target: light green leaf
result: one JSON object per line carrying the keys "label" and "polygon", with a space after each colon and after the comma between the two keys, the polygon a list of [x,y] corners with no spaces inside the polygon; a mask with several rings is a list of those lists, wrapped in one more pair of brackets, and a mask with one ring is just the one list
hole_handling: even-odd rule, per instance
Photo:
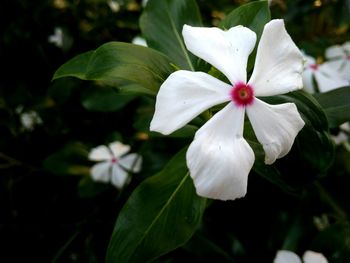
{"label": "light green leaf", "polygon": [[320,104],[324,110],[326,114],[329,124],[331,128],[335,128],[346,121],[350,121],[350,86],[329,91],[325,93],[320,93],[313,95]]}
{"label": "light green leaf", "polygon": [[190,70],[195,70],[198,59],[192,55],[187,50],[183,41],[182,34],[182,29],[184,24],[195,26],[201,26],[201,16],[197,5],[194,0],[149,0],[145,9],[140,19],[140,28],[147,41],[147,43],[150,47],[160,51],[167,55],[179,68]]}
{"label": "light green leaf", "polygon": [[173,70],[170,62],[166,56],[152,49],[136,45],[119,42],[109,42],[92,51],[79,55],[62,65],[55,73],[53,79],[70,76],[79,78],[85,80],[97,80],[109,83],[114,82],[120,82],[120,80],[124,80],[138,84],[149,90],[152,94],[156,94],[160,86]]}
{"label": "light green leaf", "polygon": [[148,262],[186,243],[193,234],[200,223],[205,206],[205,199],[198,197],[195,192],[193,184],[186,166],[185,156],[186,150],[183,150],[175,156],[161,172],[156,175],[145,180],[133,193],[119,214],[109,246],[107,254],[107,263],[140,262]]}

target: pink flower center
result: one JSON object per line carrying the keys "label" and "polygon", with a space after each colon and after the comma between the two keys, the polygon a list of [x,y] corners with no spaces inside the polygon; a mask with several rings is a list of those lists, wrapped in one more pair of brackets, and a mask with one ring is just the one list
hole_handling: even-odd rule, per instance
{"label": "pink flower center", "polygon": [[347,55],[346,58],[348,60],[350,60],[350,55]]}
{"label": "pink flower center", "polygon": [[308,66],[314,71],[317,71],[319,66],[317,65],[319,64],[312,64]]}
{"label": "pink flower center", "polygon": [[237,82],[233,87],[230,92],[231,98],[234,103],[238,106],[244,106],[252,104],[254,100],[254,92],[252,87],[248,84],[246,84],[242,82]]}
{"label": "pink flower center", "polygon": [[118,161],[119,160],[115,157],[114,156],[111,160],[112,165],[113,164],[116,164]]}

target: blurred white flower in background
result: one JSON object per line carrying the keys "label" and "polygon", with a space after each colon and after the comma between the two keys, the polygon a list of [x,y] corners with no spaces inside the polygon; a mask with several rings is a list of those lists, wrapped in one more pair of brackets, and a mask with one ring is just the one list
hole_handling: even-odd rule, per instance
{"label": "blurred white flower in background", "polygon": [[120,11],[120,4],[116,1],[112,0],[108,0],[107,3],[110,8],[112,12],[116,13]]}
{"label": "blurred white flower in background", "polygon": [[316,91],[322,92],[326,92],[338,88],[346,86],[350,83],[346,80],[334,69],[332,64],[328,62],[325,62],[321,64],[318,64],[315,58],[305,54],[304,55],[305,62],[303,74],[303,81],[304,87],[308,92],[313,93],[318,92]]}
{"label": "blurred white flower in background", "polygon": [[132,43],[138,45],[147,47],[147,43],[145,39],[143,37],[139,36],[135,36],[132,40]]}
{"label": "blurred white flower in background", "polygon": [[350,41],[348,41],[341,45],[335,45],[330,47],[326,49],[326,53],[325,54],[326,58],[330,60],[330,63],[332,63],[332,65],[343,78],[349,81],[350,81]]}
{"label": "blurred white flower in background", "polygon": [[[302,263],[302,262],[298,255],[293,252],[285,250],[282,250],[278,251],[273,263]],[[328,263],[328,261],[323,255],[323,254],[311,251],[306,251],[303,256],[303,262],[306,263]]]}
{"label": "blurred white flower in background", "polygon": [[58,27],[57,27],[55,28],[54,29],[54,34],[49,36],[48,38],[48,42],[53,44],[60,48],[64,47],[63,46],[63,32],[62,28]]}
{"label": "blurred white flower in background", "polygon": [[72,46],[74,41],[73,37],[68,33],[68,31],[63,28],[59,27],[55,27],[54,30],[54,34],[50,35],[48,38],[48,42],[53,44],[57,47],[61,49],[65,52],[69,50]]}
{"label": "blurred white flower in background", "polygon": [[332,138],[336,145],[344,144],[344,145],[350,152],[349,134],[350,136],[350,123],[348,122],[346,122],[339,126],[339,133],[336,135],[332,135]]}
{"label": "blurred white flower in background", "polygon": [[33,131],[37,125],[41,125],[43,122],[41,118],[37,112],[33,110],[27,111],[23,111],[23,106],[21,105],[15,109],[15,112],[19,115],[19,119],[23,130],[29,131]]}
{"label": "blurred white flower in background", "polygon": [[141,170],[142,158],[141,156],[135,153],[126,154],[130,151],[130,146],[121,143],[116,141],[117,142],[110,143],[108,146],[102,145],[92,149],[89,154],[88,159],[94,161],[100,162],[96,164],[91,168],[91,175],[93,180],[106,183],[110,182],[114,185],[119,189],[129,182],[130,178],[128,172],[132,172],[136,173]]}

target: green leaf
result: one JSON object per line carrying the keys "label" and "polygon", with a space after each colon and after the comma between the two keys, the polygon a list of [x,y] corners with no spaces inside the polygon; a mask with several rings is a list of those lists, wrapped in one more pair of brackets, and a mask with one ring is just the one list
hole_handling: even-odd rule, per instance
{"label": "green leaf", "polygon": [[126,80],[140,85],[149,90],[152,94],[156,94],[160,86],[173,70],[170,62],[166,56],[152,49],[136,45],[119,42],[109,42],[92,51],[79,55],[62,65],[55,73],[53,79],[70,76],[79,78],[85,80],[97,80],[107,82],[120,82],[120,80]]}
{"label": "green leaf", "polygon": [[182,29],[184,24],[195,26],[201,26],[201,16],[197,5],[194,0],[149,0],[145,9],[140,19],[140,28],[147,41],[147,43],[150,47],[160,51],[167,55],[178,67],[193,71],[196,67],[198,59],[189,53],[186,48],[182,36]]}
{"label": "green leaf", "polygon": [[[224,18],[218,26],[224,29],[228,29],[235,26],[240,25],[247,27],[254,31],[257,35],[257,40],[258,42],[263,31],[264,25],[269,22],[271,18],[270,11],[267,1],[255,1],[257,2],[252,2],[241,6],[235,9]],[[257,45],[249,58],[248,65],[248,71],[253,67],[255,59],[256,53]]]}
{"label": "green leaf", "polygon": [[320,93],[313,95],[323,108],[326,114],[330,127],[331,128],[335,128],[346,121],[350,121],[350,86],[329,91],[325,93]]}
{"label": "green leaf", "polygon": [[87,149],[83,145],[79,143],[72,143],[66,145],[60,150],[52,154],[45,159],[43,164],[45,168],[54,174],[59,175],[90,175],[90,167],[81,164],[86,162],[88,153]]}
{"label": "green leaf", "polygon": [[145,180],[133,193],[119,214],[109,246],[107,254],[107,262],[112,263],[116,262],[120,263],[127,262],[148,262],[186,243],[197,228],[201,220],[205,206],[206,200],[197,196],[186,166],[185,156],[186,150],[181,150],[168,164],[160,173]]}
{"label": "green leaf", "polygon": [[228,262],[232,263],[235,262],[231,257],[228,252],[203,235],[201,234],[195,233],[191,239],[185,244],[184,249],[189,252],[187,253],[194,254],[197,260],[197,261],[204,262],[219,262],[224,263]]}
{"label": "green leaf", "polygon": [[105,86],[94,86],[88,88],[82,93],[81,98],[82,105],[88,110],[96,111],[109,112],[120,110],[122,108],[137,96],[134,94],[129,94],[121,93],[117,91],[111,87]]}

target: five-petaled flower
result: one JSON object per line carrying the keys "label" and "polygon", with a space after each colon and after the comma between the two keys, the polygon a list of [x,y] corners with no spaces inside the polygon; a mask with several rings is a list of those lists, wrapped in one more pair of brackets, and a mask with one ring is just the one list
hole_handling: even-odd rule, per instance
{"label": "five-petaled flower", "polygon": [[130,150],[130,146],[123,144],[119,142],[112,142],[108,146],[102,145],[92,149],[89,154],[88,158],[93,161],[100,161],[91,168],[91,174],[92,178],[96,181],[103,182],[110,182],[118,188],[122,188],[129,180],[128,171],[135,172],[139,172],[141,168],[142,158],[141,156],[135,153],[127,154]]}
{"label": "five-petaled flower", "polygon": [[248,28],[241,26],[232,27],[227,32],[217,28],[191,27],[185,24],[182,32],[187,49],[197,56],[203,59],[219,70],[227,77],[231,84],[219,80],[206,73],[181,70],[172,73],[162,85],[157,95],[155,110],[150,129],[165,134],[169,134],[185,125],[195,117],[211,107],[225,102],[230,102],[196,132],[194,140],[189,147],[186,156],[187,164],[198,194],[205,197],[224,200],[231,200],[246,195],[248,175],[253,165],[255,158],[254,153],[247,141],[243,137],[243,130],[245,114],[247,114],[258,140],[263,146],[265,153],[265,163],[271,164],[277,159],[287,154],[291,148],[295,138],[304,125],[303,121],[294,103],[288,103],[277,105],[269,105],[255,96],[268,96],[290,92],[302,88],[303,57],[285,29],[283,20],[273,20],[266,24],[258,46],[254,70],[248,82],[246,68],[249,54],[253,51],[256,41],[256,34]]}
{"label": "five-petaled flower", "polygon": [[[293,252],[285,250],[282,250],[278,251],[273,263],[302,263],[302,262],[298,255]],[[328,261],[324,256],[323,254],[309,250],[304,253],[303,258],[303,262],[306,263],[328,263]]]}
{"label": "five-petaled flower", "polygon": [[313,93],[317,91],[314,82],[316,82],[317,86],[319,92],[325,92],[342,87],[346,86],[350,83],[342,77],[334,68],[331,62],[325,62],[319,65],[314,58],[305,54],[304,53],[304,58],[306,62],[304,70],[302,77],[303,77],[303,81],[304,87],[308,92]]}

